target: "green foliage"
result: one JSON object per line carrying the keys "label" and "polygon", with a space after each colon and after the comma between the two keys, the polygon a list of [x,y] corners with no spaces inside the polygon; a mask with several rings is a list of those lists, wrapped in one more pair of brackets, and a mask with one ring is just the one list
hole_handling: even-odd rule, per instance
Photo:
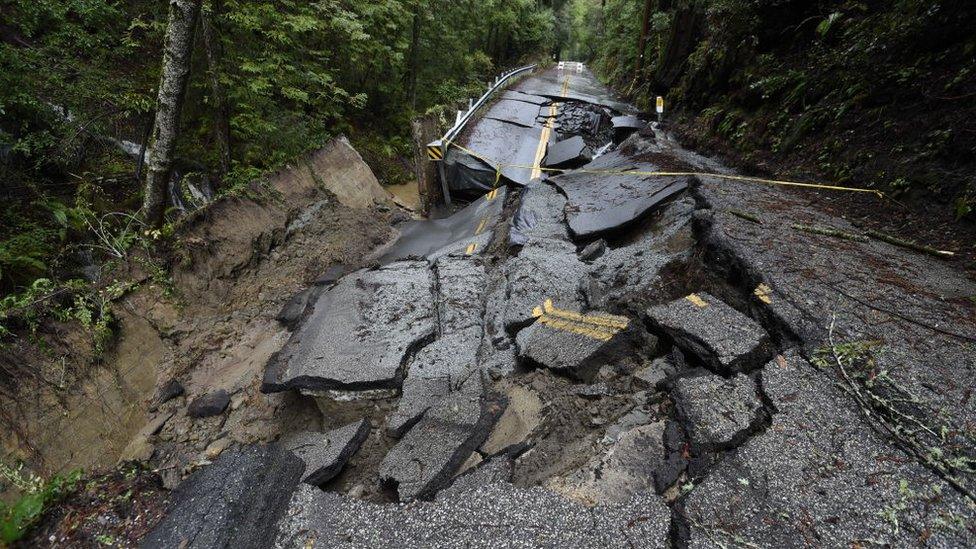
{"label": "green foliage", "polygon": [[20,498],[10,504],[0,501],[0,542],[7,544],[20,540],[49,507],[65,495],[73,491],[82,475],[80,469],[63,476],[57,475],[46,481],[30,473],[25,473],[22,467],[12,468],[0,462],[0,481],[11,484],[21,493]]}

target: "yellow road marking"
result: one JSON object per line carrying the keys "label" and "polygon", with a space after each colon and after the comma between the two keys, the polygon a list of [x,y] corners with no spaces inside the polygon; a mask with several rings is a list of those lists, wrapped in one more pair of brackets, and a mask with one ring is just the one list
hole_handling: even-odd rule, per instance
{"label": "yellow road marking", "polygon": [[707,302],[704,301],[701,297],[696,294],[692,293],[685,298],[692,303],[700,308],[704,308],[708,306]]}
{"label": "yellow road marking", "polygon": [[576,312],[559,309],[554,306],[551,299],[546,299],[542,306],[533,307],[532,315],[541,323],[554,329],[588,337],[606,342],[629,325],[629,318],[609,315],[584,315]]}
{"label": "yellow road marking", "polygon": [[481,233],[485,228],[488,222],[488,217],[486,216],[481,219],[481,221],[475,231],[475,235],[477,235]]}
{"label": "yellow road marking", "polygon": [[488,203],[498,196],[498,189],[496,188],[485,195],[485,198]]}
{"label": "yellow road marking", "polygon": [[763,302],[768,304],[772,303],[771,295],[772,291],[770,287],[764,283],[760,283],[754,291],[754,295]]}
{"label": "yellow road marking", "polygon": [[[557,107],[555,103],[549,105],[549,111],[547,120],[542,130],[533,163],[531,169],[530,180],[541,178],[543,170],[541,164],[546,152],[548,143],[552,133],[555,119],[557,115]],[[567,75],[562,88],[562,95],[565,96],[568,90],[569,84],[569,76]]]}
{"label": "yellow road marking", "polygon": [[466,249],[466,255],[472,255],[475,251],[477,248],[477,243],[470,243]]}

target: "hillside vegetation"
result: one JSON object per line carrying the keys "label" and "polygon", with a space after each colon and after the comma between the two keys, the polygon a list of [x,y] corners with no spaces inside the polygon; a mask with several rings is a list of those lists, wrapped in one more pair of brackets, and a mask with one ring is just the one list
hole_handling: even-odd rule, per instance
{"label": "hillside vegetation", "polygon": [[[570,25],[562,56],[588,59],[607,80],[648,109],[655,95],[664,95],[677,110],[678,133],[692,145],[717,150],[762,171],[814,177],[886,190],[905,202],[922,203],[971,225],[976,209],[976,62],[976,4],[962,0],[887,0],[883,1],[817,0],[574,0],[562,16]],[[644,60],[637,58],[642,43]]]}
{"label": "hillside vegetation", "polygon": [[[172,163],[174,200],[166,219],[171,223],[179,217],[181,205],[215,193],[244,192],[264,173],[344,132],[389,181],[409,177],[409,165],[399,160],[412,152],[409,121],[417,114],[479,94],[486,81],[505,68],[549,50],[559,3],[513,0],[446,2],[435,6],[413,0],[362,1],[358,0],[282,1],[194,0],[181,3],[199,9],[191,40],[190,70]],[[142,203],[142,181],[147,175],[145,145],[151,141],[170,2],[139,0],[14,0],[0,4],[0,345],[6,332],[32,324],[33,309],[54,297],[63,304],[61,317],[82,316],[94,324],[100,313],[95,306],[76,307],[72,296],[83,292],[107,262],[125,257],[130,249],[155,247],[172,233],[169,224],[153,231],[132,215]]]}

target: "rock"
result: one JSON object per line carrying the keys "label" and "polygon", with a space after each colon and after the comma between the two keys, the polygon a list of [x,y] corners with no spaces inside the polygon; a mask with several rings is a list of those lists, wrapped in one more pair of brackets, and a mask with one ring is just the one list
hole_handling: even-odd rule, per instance
{"label": "rock", "polygon": [[973,524],[976,514],[970,502],[923,465],[885,440],[865,422],[861,411],[835,384],[834,379],[812,367],[794,351],[767,363],[761,374],[761,386],[776,410],[769,428],[752,437],[718,463],[684,501],[690,529],[689,548],[715,547],[717,540],[736,540],[734,544],[785,547],[808,543],[828,547],[850,546],[852,540],[871,540],[871,545],[897,547],[925,545],[935,547],[970,547],[976,545],[976,535],[971,528],[951,526],[944,522],[946,516],[957,517],[958,524]]}
{"label": "rock", "polygon": [[401,501],[430,497],[448,484],[460,466],[485,439],[503,407],[497,402],[483,401],[480,378],[472,377],[457,391],[435,403],[388,453],[380,467],[380,479],[395,486]]}
{"label": "rock", "polygon": [[599,383],[583,386],[575,388],[575,393],[580,396],[587,399],[597,399],[608,396],[613,394],[606,382],[601,382]]}
{"label": "rock", "polygon": [[709,294],[703,292],[647,309],[647,317],[652,326],[665,332],[685,351],[699,358],[707,367],[720,374],[728,374],[752,370],[762,365],[772,353],[773,349],[769,336],[757,323]]}
{"label": "rock", "polygon": [[662,357],[652,361],[651,365],[640,369],[634,372],[633,378],[645,387],[654,388],[675,374],[676,370],[666,358]]}
{"label": "rock", "polygon": [[185,390],[182,384],[177,379],[171,379],[158,390],[153,401],[152,411],[156,409],[163,404],[184,394]]}
{"label": "rock", "polygon": [[757,428],[766,415],[753,380],[741,374],[729,379],[710,374],[679,378],[675,383],[674,396],[679,416],[686,426],[692,446],[692,451],[696,453],[714,452],[735,447]]}
{"label": "rock", "polygon": [[221,414],[228,406],[230,402],[230,396],[226,390],[221,389],[200,396],[196,398],[189,404],[187,412],[188,416],[194,418],[202,418],[214,416]]}
{"label": "rock", "polygon": [[533,325],[519,332],[516,340],[520,359],[587,382],[592,380],[602,366],[613,363],[614,359],[633,350],[631,334],[626,330],[630,321],[625,317],[597,313],[584,315],[552,306],[552,311],[541,315]]}
{"label": "rock", "polygon": [[202,468],[184,480],[171,494],[165,517],[147,534],[139,546],[145,548],[158,548],[267,547],[272,545],[277,534],[276,524],[282,517],[302,472],[302,462],[290,452],[276,445],[264,446],[235,447],[224,452],[212,465]]}
{"label": "rock", "polygon": [[164,413],[158,414],[143,427],[133,438],[121,454],[119,458],[119,462],[130,461],[146,461],[150,459],[154,449],[153,445],[149,442],[149,438],[159,433],[175,412],[172,411]]}
{"label": "rock", "polygon": [[309,302],[316,293],[316,287],[311,287],[297,293],[286,303],[276,316],[275,319],[285,327],[290,330],[294,330],[304,313]]}
{"label": "rock", "polygon": [[580,260],[587,262],[591,262],[600,257],[605,253],[607,248],[606,241],[602,239],[599,239],[587,245],[580,251],[579,256]]}
{"label": "rock", "polygon": [[369,421],[365,418],[326,433],[315,433],[307,432],[291,436],[282,444],[300,458],[305,465],[303,482],[320,487],[332,480],[342,469],[368,436],[370,431]]}
{"label": "rock", "polygon": [[363,209],[372,207],[376,204],[384,204],[390,201],[391,196],[379,183],[372,171],[359,154],[344,136],[340,136],[308,156],[307,165],[316,183],[323,186],[333,193],[341,204],[354,209]]}
{"label": "rock", "polygon": [[232,444],[232,440],[228,437],[224,437],[215,441],[208,445],[204,452],[204,456],[209,460],[214,460]]}
{"label": "rock", "polygon": [[432,295],[432,277],[426,261],[403,261],[373,270],[360,271],[345,277],[318,298],[311,313],[282,349],[268,362],[262,392],[277,392],[296,389],[314,393],[331,390],[393,393],[399,387],[403,374],[403,366],[411,354],[432,338],[437,328]]}

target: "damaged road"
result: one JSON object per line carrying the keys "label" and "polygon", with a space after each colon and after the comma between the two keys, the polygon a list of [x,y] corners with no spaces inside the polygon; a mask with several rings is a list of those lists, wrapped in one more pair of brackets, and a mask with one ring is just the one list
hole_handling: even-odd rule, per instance
{"label": "damaged road", "polygon": [[[715,178],[669,177],[622,173],[666,171],[678,165],[716,174],[725,168],[682,148],[659,128],[630,121],[613,126],[583,123],[557,131],[566,143],[554,148],[542,141],[558,171],[500,170],[508,190],[490,190],[451,218],[401,225],[401,241],[378,253],[372,266],[338,272],[294,307],[290,339],[267,365],[262,391],[300,394],[317,402],[327,432],[295,434],[278,445],[231,455],[184,481],[169,516],[145,540],[149,547],[199,534],[212,494],[227,491],[222,516],[258,517],[267,529],[261,534],[217,520],[207,538],[249,546],[312,547],[553,547],[973,546],[976,542],[976,400],[971,398],[976,370],[976,283],[934,258],[874,240],[850,240],[797,229],[801,224],[854,233],[858,229],[810,207],[799,192]],[[610,117],[635,114],[586,72],[568,74],[554,69],[521,82],[476,123],[467,146],[502,163],[524,154],[541,121],[528,118],[571,99]],[[247,486],[207,471],[232,469],[245,458],[282,470],[253,477]],[[508,158],[489,156],[507,138]],[[615,146],[615,131],[629,133]]]}

